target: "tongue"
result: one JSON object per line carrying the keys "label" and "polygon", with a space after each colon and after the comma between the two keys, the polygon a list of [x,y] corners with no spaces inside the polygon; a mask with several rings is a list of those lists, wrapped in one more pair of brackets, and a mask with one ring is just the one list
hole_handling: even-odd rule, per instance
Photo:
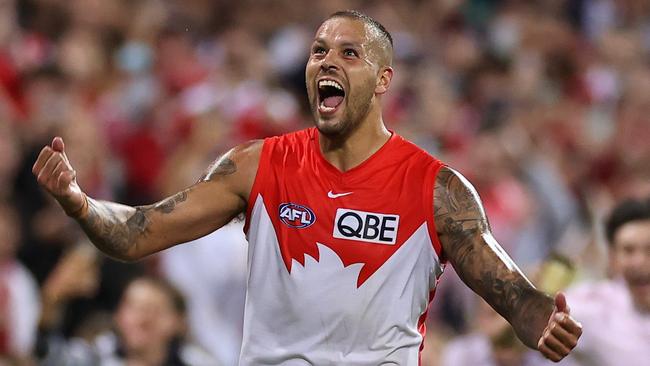
{"label": "tongue", "polygon": [[326,107],[331,108],[336,107],[342,102],[343,98],[343,96],[329,96],[331,97],[326,97],[323,101],[323,103]]}

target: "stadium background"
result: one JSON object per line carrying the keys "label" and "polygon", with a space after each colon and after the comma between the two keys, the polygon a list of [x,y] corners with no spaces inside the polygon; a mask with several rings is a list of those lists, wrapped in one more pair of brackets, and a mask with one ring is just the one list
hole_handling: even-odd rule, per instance
{"label": "stadium background", "polygon": [[[650,68],[650,0],[459,1],[286,1],[150,0],[128,1],[76,0],[0,0],[0,228],[0,261],[22,263],[41,288],[85,240],[76,227],[38,187],[30,169],[41,147],[57,135],[63,136],[80,184],[91,196],[131,204],[151,203],[197,180],[210,161],[237,143],[311,126],[304,88],[304,66],[312,34],[325,16],[339,9],[360,9],[382,22],[395,37],[395,78],[385,102],[385,120],[388,126],[466,174],[481,194],[496,237],[536,283],[550,292],[576,282],[606,277],[606,249],[601,226],[603,215],[622,197],[650,195]],[[87,263],[65,262],[84,291],[71,295],[60,330],[69,337],[82,329],[105,326],[128,279],[146,273],[169,278],[191,297],[189,340],[203,345],[228,365],[236,351],[245,261],[245,246],[237,223],[205,240],[193,251],[174,251],[128,266],[100,257]],[[439,365],[449,342],[478,328],[484,336],[503,335],[503,348],[516,355],[523,352],[450,270],[445,274],[430,314],[424,365]],[[29,358],[33,336],[18,349],[2,351]]]}

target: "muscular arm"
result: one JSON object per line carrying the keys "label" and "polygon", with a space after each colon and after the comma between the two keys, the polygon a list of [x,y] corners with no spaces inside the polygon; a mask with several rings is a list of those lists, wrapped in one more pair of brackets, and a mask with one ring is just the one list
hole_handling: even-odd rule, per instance
{"label": "muscular arm", "polygon": [[[216,161],[196,184],[172,196],[152,205],[133,207],[84,197],[86,201],[79,213],[73,215],[96,247],[111,257],[126,261],[132,261],[180,243],[195,239],[217,229],[245,210],[249,193],[253,183],[261,151],[262,141],[254,141],[234,148]],[[48,186],[39,173],[39,181],[53,192],[55,186]],[[66,209],[65,200],[53,193]],[[68,157],[63,156],[66,162]]]}
{"label": "muscular arm", "polygon": [[434,216],[438,235],[445,254],[464,283],[484,299],[512,325],[519,338],[529,347],[537,349],[538,342],[554,309],[553,299],[535,289],[493,237],[483,208],[477,193],[470,183],[460,174],[449,168],[443,167],[437,176],[434,191]]}

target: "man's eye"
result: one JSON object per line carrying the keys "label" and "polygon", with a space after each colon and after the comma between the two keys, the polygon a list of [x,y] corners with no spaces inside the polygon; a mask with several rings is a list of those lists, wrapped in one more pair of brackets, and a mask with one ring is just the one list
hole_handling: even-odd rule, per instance
{"label": "man's eye", "polygon": [[325,54],[326,52],[326,50],[322,47],[315,47],[312,52],[314,54]]}
{"label": "man's eye", "polygon": [[348,57],[357,57],[358,55],[358,54],[355,50],[351,49],[347,49],[345,50],[344,51],[344,55]]}

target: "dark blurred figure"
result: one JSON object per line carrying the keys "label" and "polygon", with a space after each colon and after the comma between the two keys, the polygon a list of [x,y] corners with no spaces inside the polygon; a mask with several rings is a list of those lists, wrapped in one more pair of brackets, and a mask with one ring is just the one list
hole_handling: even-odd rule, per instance
{"label": "dark blurred figure", "polygon": [[34,345],[39,308],[38,286],[30,273],[15,257],[15,253],[19,240],[19,223],[18,216],[10,206],[0,202],[0,338],[0,365],[5,365],[5,361],[9,365],[27,365]]}

